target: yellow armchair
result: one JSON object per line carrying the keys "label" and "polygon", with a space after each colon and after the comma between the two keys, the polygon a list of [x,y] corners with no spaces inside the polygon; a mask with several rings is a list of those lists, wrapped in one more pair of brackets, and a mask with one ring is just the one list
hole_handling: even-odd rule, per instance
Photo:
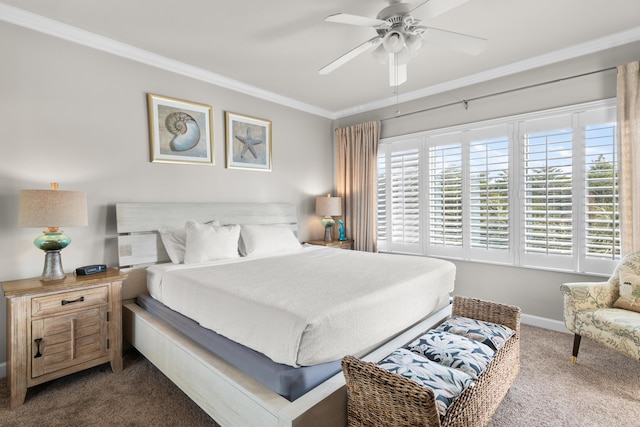
{"label": "yellow armchair", "polygon": [[580,343],[583,336],[593,340],[635,359],[640,360],[640,313],[628,310],[612,307],[619,296],[619,278],[621,269],[640,276],[640,252],[632,252],[622,259],[607,282],[583,282],[565,283],[560,287],[564,300],[564,322],[567,328],[575,334],[572,361],[576,363]]}

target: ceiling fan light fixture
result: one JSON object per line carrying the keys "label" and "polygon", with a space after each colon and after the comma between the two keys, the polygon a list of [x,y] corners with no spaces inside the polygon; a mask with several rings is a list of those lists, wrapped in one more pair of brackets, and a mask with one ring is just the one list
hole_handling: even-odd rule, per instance
{"label": "ceiling fan light fixture", "polygon": [[383,45],[384,44],[380,44],[372,51],[372,55],[382,64],[386,64],[388,61],[388,54]]}
{"label": "ceiling fan light fixture", "polygon": [[326,21],[352,25],[372,27],[378,35],[357,46],[319,70],[319,74],[327,74],[363,53],[370,50],[373,56],[382,64],[387,64],[389,71],[389,81],[391,86],[398,86],[407,81],[407,64],[412,58],[417,56],[423,43],[436,43],[469,54],[477,54],[486,48],[487,40],[481,38],[439,29],[422,25],[422,20],[414,18],[411,14],[421,7],[423,19],[431,19],[459,6],[471,0],[420,0],[418,5],[406,3],[402,0],[386,0],[390,5],[381,10],[375,19],[342,13],[333,14],[326,18]]}
{"label": "ceiling fan light fixture", "polygon": [[410,53],[412,57],[415,57],[418,53],[422,45],[422,39],[421,35],[411,34],[406,39],[406,46]]}
{"label": "ceiling fan light fixture", "polygon": [[396,30],[393,30],[386,33],[383,39],[383,45],[387,53],[396,53],[400,51],[405,45],[405,39],[404,35],[400,32]]}

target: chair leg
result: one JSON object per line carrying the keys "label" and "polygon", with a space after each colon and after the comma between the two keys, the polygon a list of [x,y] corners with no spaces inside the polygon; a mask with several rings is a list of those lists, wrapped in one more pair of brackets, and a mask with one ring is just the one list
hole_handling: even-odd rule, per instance
{"label": "chair leg", "polygon": [[574,338],[574,342],[572,356],[572,362],[573,364],[577,363],[577,359],[579,348],[581,341],[581,335],[577,334],[575,334]]}

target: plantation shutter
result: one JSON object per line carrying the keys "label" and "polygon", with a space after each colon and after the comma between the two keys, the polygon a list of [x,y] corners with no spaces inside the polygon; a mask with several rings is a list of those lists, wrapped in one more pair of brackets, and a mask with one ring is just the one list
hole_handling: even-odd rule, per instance
{"label": "plantation shutter", "polygon": [[[378,243],[380,251],[389,251],[409,253],[421,253],[420,202],[420,143],[418,139],[395,143],[385,144],[379,155],[378,169],[379,173],[378,190]],[[381,204],[380,199],[385,199]]]}
{"label": "plantation shutter", "polygon": [[585,201],[584,227],[585,231],[585,256],[611,260],[619,258],[621,252],[619,211],[618,162],[616,120],[616,112],[615,107],[588,112],[585,116]]}
{"label": "plantation shutter", "polygon": [[377,165],[378,169],[377,188],[377,238],[378,246],[387,241],[387,209],[386,186],[386,181],[387,177],[386,170],[386,156],[381,146],[379,146],[378,160]]}
{"label": "plantation shutter", "polygon": [[495,262],[506,262],[510,260],[511,239],[510,235],[511,225],[510,196],[510,161],[511,149],[510,136],[511,132],[508,126],[502,125],[489,128],[472,130],[468,132],[467,136],[469,153],[468,158],[468,212],[470,256],[475,259],[491,260]]}
{"label": "plantation shutter", "polygon": [[526,264],[537,265],[546,265],[552,267],[570,267],[573,263],[574,239],[573,234],[573,132],[571,114],[557,117],[530,121],[521,123],[520,130],[522,138],[523,152],[522,178],[524,195],[523,199],[524,221],[522,225],[523,239],[522,256]]}
{"label": "plantation shutter", "polygon": [[614,99],[478,123],[390,138],[382,141],[378,161],[378,241],[380,251],[416,254],[555,270],[595,274],[611,274],[621,256],[620,208],[616,104]]}
{"label": "plantation shutter", "polygon": [[463,244],[463,212],[462,208],[463,202],[462,188],[463,184],[462,169],[462,143],[429,146],[429,161],[428,165],[429,173],[428,181],[429,185],[429,209],[428,213],[429,221],[429,243],[430,251],[435,254],[443,254],[460,252]]}

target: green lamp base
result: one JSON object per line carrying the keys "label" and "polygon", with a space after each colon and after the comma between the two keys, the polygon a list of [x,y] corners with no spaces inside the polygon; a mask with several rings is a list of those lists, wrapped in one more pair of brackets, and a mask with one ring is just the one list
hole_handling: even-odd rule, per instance
{"label": "green lamp base", "polygon": [[335,220],[332,217],[328,216],[326,216],[321,220],[321,224],[325,227],[325,239],[323,239],[327,242],[332,242],[331,229],[335,224]]}
{"label": "green lamp base", "polygon": [[71,243],[71,238],[60,231],[51,232],[45,231],[43,234],[34,240],[34,245],[40,249],[45,250],[45,261],[43,270],[41,275],[40,280],[44,281],[48,281],[64,279],[66,275],[63,270],[60,251],[66,247]]}

